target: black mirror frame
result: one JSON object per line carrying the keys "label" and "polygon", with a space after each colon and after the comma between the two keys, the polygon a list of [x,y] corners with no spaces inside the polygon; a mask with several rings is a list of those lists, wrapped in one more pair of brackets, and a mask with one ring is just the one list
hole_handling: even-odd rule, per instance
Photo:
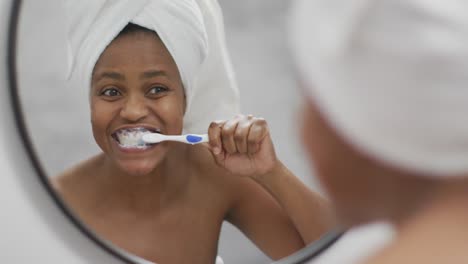
{"label": "black mirror frame", "polygon": [[[43,168],[41,165],[29,135],[21,105],[18,91],[17,72],[17,63],[16,58],[19,21],[20,13],[22,4],[22,0],[14,0],[11,7],[8,37],[8,55],[7,59],[9,91],[13,109],[16,127],[22,139],[24,148],[43,186],[54,201],[60,210],[82,233],[100,248],[122,261],[126,263],[139,264],[149,262],[128,253],[97,237],[94,233],[75,217],[62,200],[53,189]],[[274,264],[286,264],[303,263],[319,255],[337,241],[344,232],[338,231],[330,231],[319,240],[300,251],[290,256],[276,262]]]}

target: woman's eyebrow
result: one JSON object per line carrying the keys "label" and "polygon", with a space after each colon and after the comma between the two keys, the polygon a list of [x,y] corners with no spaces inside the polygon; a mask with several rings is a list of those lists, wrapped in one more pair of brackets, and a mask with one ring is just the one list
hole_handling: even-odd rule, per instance
{"label": "woman's eyebrow", "polygon": [[165,71],[159,70],[149,70],[151,71],[147,71],[141,74],[140,79],[146,79],[161,76],[169,77],[167,73]]}
{"label": "woman's eyebrow", "polygon": [[117,72],[107,71],[109,72],[103,72],[94,77],[94,81],[98,81],[104,78],[108,78],[122,81],[125,80],[125,76]]}

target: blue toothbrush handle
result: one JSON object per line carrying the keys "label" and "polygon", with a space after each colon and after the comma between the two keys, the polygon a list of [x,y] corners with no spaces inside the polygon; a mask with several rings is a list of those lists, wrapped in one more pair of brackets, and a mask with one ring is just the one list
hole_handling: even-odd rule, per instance
{"label": "blue toothbrush handle", "polygon": [[202,143],[205,142],[209,142],[209,139],[207,134],[201,134],[203,135],[195,134],[188,134],[184,136],[186,137],[185,138],[187,142],[187,143],[194,144]]}

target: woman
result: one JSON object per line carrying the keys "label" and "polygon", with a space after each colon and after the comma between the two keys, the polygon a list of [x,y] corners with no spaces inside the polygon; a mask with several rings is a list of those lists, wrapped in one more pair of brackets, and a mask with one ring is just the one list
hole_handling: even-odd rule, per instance
{"label": "woman", "polygon": [[292,17],[294,52],[301,77],[309,98],[304,109],[304,141],[322,183],[330,195],[341,224],[349,227],[379,220],[390,220],[396,228],[396,237],[387,247],[364,263],[468,263],[467,247],[468,243],[468,125],[466,121],[468,94],[467,17],[468,5],[465,1],[407,0],[356,1],[304,0],[297,3]]}
{"label": "woman", "polygon": [[[147,1],[131,2],[132,6],[121,5],[116,1],[108,2],[95,18],[116,32],[116,36],[96,30],[105,27],[98,23],[90,26],[80,45],[72,44],[76,53],[71,80],[82,86],[88,85],[93,135],[102,152],[65,172],[56,179],[55,186],[80,219],[99,235],[129,252],[158,263],[213,263],[217,254],[217,243],[222,222],[226,220],[235,225],[270,257],[276,259],[289,255],[316,239],[326,231],[330,223],[325,201],[309,190],[285,168],[276,157],[266,121],[252,116],[238,115],[231,119],[212,122],[205,127],[210,139],[209,144],[195,146],[172,142],[141,146],[135,143],[135,139],[148,132],[176,135],[186,130],[193,131],[192,126],[201,95],[208,96],[207,88],[198,86],[192,80],[200,81],[198,73],[209,53],[204,26],[196,3],[188,0],[180,1]],[[119,14],[118,18],[106,20],[105,14]],[[128,23],[119,22],[120,17],[126,17]],[[311,202],[302,203],[305,198]],[[205,100],[201,104],[211,104]],[[110,42],[102,44],[103,39]],[[215,100],[223,98],[210,97]]]}

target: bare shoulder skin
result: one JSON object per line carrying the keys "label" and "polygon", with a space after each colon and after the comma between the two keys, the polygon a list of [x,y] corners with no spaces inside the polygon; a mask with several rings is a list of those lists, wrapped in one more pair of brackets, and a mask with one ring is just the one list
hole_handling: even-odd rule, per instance
{"label": "bare shoulder skin", "polygon": [[[267,254],[274,259],[286,256],[302,248],[305,245],[285,212],[274,198],[263,188],[250,178],[230,174],[215,163],[208,149],[200,146],[192,148],[191,171],[187,177],[187,185],[176,191],[176,198],[158,194],[148,195],[144,187],[137,194],[109,188],[102,176],[105,172],[105,157],[100,154],[68,170],[54,179],[54,185],[65,201],[78,216],[99,235],[128,251],[151,261],[178,263],[212,263],[217,255],[217,246],[222,221],[227,220],[236,226]],[[181,255],[181,250],[187,253]],[[122,186],[117,183],[114,187]]]}
{"label": "bare shoulder skin", "polygon": [[468,232],[468,210],[465,209],[468,202],[468,196],[466,192],[466,182],[464,183],[459,183],[458,186],[447,188],[445,191],[436,193],[436,198],[431,201],[425,206],[415,212],[410,216],[405,219],[400,221],[397,226],[398,233],[396,239],[386,248],[365,262],[367,264],[414,263],[425,263],[429,264],[444,263],[468,263],[468,258],[466,251],[468,244],[468,238],[466,235]]}
{"label": "bare shoulder skin", "polygon": [[92,179],[91,175],[98,171],[99,169],[102,158],[102,155],[97,155],[74,166],[68,169],[60,174],[56,176],[51,178],[51,182],[54,188],[65,201],[70,202],[77,207],[72,210],[80,211],[78,204],[85,201],[82,199],[90,196],[82,192],[89,191],[91,195],[93,193],[92,188],[88,187],[94,187],[95,184],[92,184]]}
{"label": "bare shoulder skin", "polygon": [[286,212],[272,195],[263,187],[251,178],[230,173],[223,168],[220,168],[213,160],[210,153],[205,149],[200,149],[199,152],[205,152],[206,157],[203,165],[204,175],[206,175],[207,184],[216,182],[215,188],[221,191],[222,199],[226,199],[229,205],[224,218],[238,228],[264,252],[273,259],[279,259],[289,255],[299,250],[304,247],[304,242]]}
{"label": "bare shoulder skin", "polygon": [[153,182],[149,181],[137,188],[131,187],[125,190],[125,184],[116,182],[110,184],[104,179],[112,175],[107,175],[101,164],[105,156],[99,155],[81,164],[59,176],[54,180],[54,184],[66,202],[83,222],[103,238],[128,251],[141,257],[157,263],[213,263],[217,254],[217,243],[222,222],[229,206],[229,197],[219,188],[224,182],[220,180],[214,181],[208,181],[206,175],[200,175],[195,166],[188,175],[182,175],[187,178],[185,183],[174,188],[162,189],[156,188],[151,192]]}

